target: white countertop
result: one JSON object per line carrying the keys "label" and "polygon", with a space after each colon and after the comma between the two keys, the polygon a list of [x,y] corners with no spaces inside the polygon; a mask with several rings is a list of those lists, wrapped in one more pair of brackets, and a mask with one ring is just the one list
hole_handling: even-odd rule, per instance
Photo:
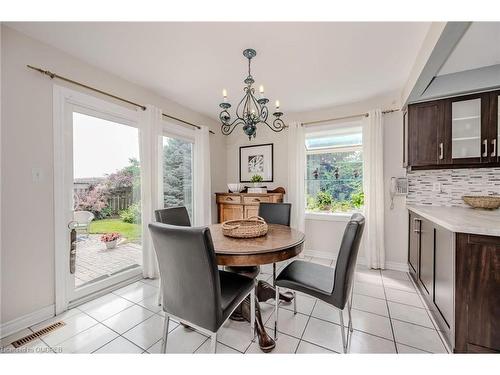
{"label": "white countertop", "polygon": [[474,234],[483,235],[500,236],[500,209],[491,211],[487,210],[459,207],[432,206],[416,205],[407,205],[407,209],[440,226],[453,232]]}

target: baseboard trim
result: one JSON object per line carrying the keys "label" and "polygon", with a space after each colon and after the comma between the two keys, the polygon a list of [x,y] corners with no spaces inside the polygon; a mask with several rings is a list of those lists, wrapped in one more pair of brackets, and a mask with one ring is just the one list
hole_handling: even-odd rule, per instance
{"label": "baseboard trim", "polygon": [[[304,256],[309,256],[321,258],[328,259],[336,260],[336,255],[333,255],[329,252],[318,251],[312,250],[304,250]],[[409,271],[407,263],[403,263],[388,261],[386,261],[386,269],[394,270],[403,272],[407,272]],[[366,266],[366,259],[363,257],[358,257],[357,264]]]}
{"label": "baseboard trim", "polygon": [[394,262],[386,261],[386,269],[394,270],[404,272],[409,272],[408,264],[406,263]]}
{"label": "baseboard trim", "polygon": [[0,327],[0,338],[3,338],[13,334],[27,328],[52,317],[55,316],[55,305],[53,304],[43,308],[12,320],[1,324]]}

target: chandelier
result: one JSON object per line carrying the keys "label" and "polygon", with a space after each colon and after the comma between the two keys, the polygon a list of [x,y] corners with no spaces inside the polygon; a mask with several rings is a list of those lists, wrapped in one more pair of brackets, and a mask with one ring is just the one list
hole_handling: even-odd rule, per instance
{"label": "chandelier", "polygon": [[267,122],[269,111],[266,105],[269,101],[264,95],[264,88],[261,84],[259,91],[259,98],[256,98],[253,85],[255,81],[251,74],[251,60],[258,53],[253,49],[244,49],[243,54],[248,60],[248,75],[244,81],[246,85],[243,89],[244,93],[243,97],[237,106],[235,113],[236,117],[231,123],[231,116],[228,111],[231,106],[227,99],[227,90],[223,89],[223,101],[219,106],[223,109],[218,116],[222,124],[221,129],[222,134],[227,135],[231,134],[238,125],[243,125],[243,131],[250,139],[256,136],[257,125],[261,123],[266,125],[275,132],[281,132],[286,126],[281,118],[283,114],[280,110],[280,103],[276,99],[275,107],[276,109],[273,115],[275,117],[272,123]]}

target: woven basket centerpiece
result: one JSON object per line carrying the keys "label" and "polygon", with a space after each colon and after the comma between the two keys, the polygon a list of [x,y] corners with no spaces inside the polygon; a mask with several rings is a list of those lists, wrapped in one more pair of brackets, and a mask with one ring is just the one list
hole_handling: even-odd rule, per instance
{"label": "woven basket centerpiece", "polygon": [[492,209],[496,209],[500,207],[500,195],[498,196],[462,196],[463,201],[474,208]]}
{"label": "woven basket centerpiece", "polygon": [[239,220],[232,220],[222,223],[222,231],[223,235],[230,237],[239,238],[253,238],[263,236],[267,234],[268,230],[268,226],[264,219],[258,216],[254,216],[247,219]]}

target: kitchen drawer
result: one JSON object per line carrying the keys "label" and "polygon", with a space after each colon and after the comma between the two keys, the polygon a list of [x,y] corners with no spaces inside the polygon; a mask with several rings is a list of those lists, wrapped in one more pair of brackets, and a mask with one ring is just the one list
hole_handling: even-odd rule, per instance
{"label": "kitchen drawer", "polygon": [[243,199],[243,203],[246,204],[257,204],[263,202],[267,203],[271,202],[271,198],[268,196],[244,196]]}
{"label": "kitchen drawer", "polygon": [[221,195],[217,196],[217,203],[225,203],[240,204],[241,202],[241,196],[237,195],[238,196],[224,195]]}

